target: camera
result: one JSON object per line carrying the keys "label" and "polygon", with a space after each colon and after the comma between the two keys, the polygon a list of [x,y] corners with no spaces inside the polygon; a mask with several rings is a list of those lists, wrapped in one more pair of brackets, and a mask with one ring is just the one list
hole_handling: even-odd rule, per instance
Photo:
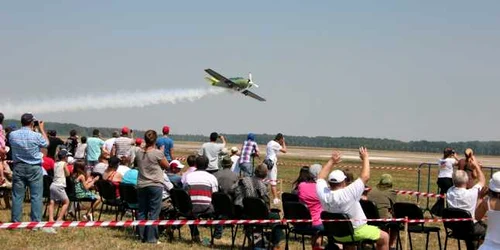
{"label": "camera", "polygon": [[34,126],[37,127],[39,126],[39,121],[38,120],[34,120]]}

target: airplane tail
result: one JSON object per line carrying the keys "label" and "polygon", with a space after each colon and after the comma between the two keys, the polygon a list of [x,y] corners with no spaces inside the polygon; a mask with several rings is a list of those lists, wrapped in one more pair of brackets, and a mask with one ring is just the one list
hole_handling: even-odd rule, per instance
{"label": "airplane tail", "polygon": [[218,81],[218,80],[212,77],[205,77],[205,81],[206,79],[211,85],[215,85]]}

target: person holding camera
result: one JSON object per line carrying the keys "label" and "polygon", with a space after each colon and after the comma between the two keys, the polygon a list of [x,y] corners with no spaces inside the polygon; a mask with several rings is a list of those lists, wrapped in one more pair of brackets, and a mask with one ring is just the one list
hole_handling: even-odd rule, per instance
{"label": "person holding camera", "polygon": [[[14,131],[9,134],[9,141],[11,146],[13,161],[12,205],[11,218],[13,222],[22,222],[22,208],[27,185],[30,189],[31,199],[31,221],[40,222],[42,218],[42,203],[43,189],[42,154],[39,149],[48,147],[49,141],[45,131],[43,121],[37,121],[31,113],[22,114],[21,120],[22,128],[18,130]],[[35,129],[39,131],[35,133]]]}
{"label": "person holding camera", "polygon": [[273,204],[276,205],[280,203],[280,199],[278,198],[277,187],[276,188],[277,182],[277,156],[279,152],[286,153],[287,149],[284,137],[282,133],[278,133],[274,140],[269,141],[266,148],[266,158],[265,162],[269,169],[268,176],[269,181],[270,179],[271,190],[274,198],[273,200]]}
{"label": "person holding camera", "polygon": [[[213,174],[219,170],[219,157],[221,154],[226,145],[226,141],[224,137],[225,136],[220,135],[216,132],[214,132],[210,134],[210,142],[208,142],[204,143],[198,153],[198,155],[202,156],[206,156],[209,160],[208,169],[207,167],[206,171]],[[218,143],[216,142],[218,138],[220,138],[222,142],[223,143]]]}

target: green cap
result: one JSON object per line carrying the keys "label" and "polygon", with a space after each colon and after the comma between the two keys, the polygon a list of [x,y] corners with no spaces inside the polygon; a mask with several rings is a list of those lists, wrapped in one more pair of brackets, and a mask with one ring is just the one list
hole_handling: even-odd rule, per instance
{"label": "green cap", "polygon": [[379,184],[382,185],[392,185],[392,176],[389,174],[383,174],[380,179]]}

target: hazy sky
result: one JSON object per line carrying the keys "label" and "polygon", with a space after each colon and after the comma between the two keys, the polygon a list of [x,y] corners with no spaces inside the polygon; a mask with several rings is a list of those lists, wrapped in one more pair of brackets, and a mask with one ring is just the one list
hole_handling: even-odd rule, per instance
{"label": "hazy sky", "polygon": [[453,141],[466,140],[500,140],[498,108],[500,71],[500,1],[492,1],[244,1],[0,1],[0,112],[7,102],[21,103],[27,100],[57,98],[125,91],[148,91],[155,89],[209,88],[203,69],[210,67],[227,76],[245,76],[250,70],[260,87],[253,90],[269,100],[263,104],[241,95],[224,93],[205,97],[195,102],[155,105],[142,108],[127,108],[44,114],[35,114],[40,119],[84,125],[160,129],[163,124],[170,124],[173,133],[207,134],[212,131],[227,133],[283,133],[296,135],[357,136],[390,138],[406,140],[424,139]]}

